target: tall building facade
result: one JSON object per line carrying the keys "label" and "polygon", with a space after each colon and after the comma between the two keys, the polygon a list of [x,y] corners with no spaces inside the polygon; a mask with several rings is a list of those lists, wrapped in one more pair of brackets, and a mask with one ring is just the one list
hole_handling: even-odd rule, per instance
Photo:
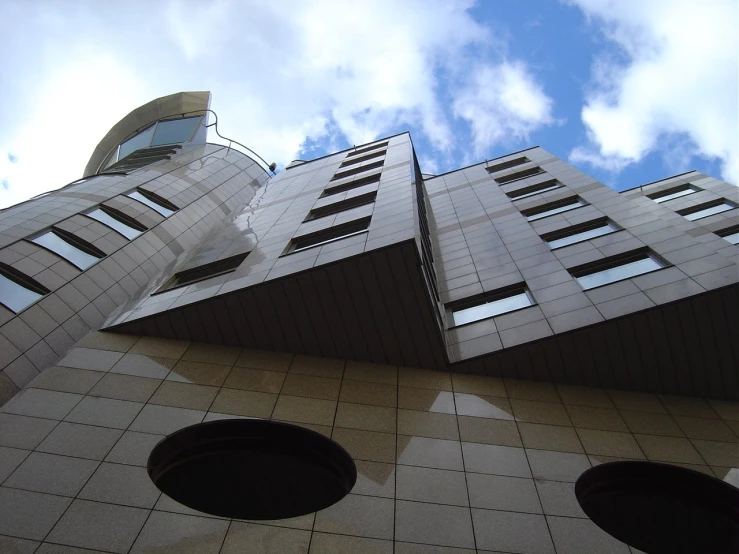
{"label": "tall building facade", "polygon": [[[638,552],[594,525],[579,505],[573,484],[588,468],[617,460],[663,461],[739,485],[739,208],[736,186],[693,171],[618,194],[538,146],[440,175],[422,174],[407,132],[309,161],[296,160],[275,175],[260,157],[235,145],[208,144],[206,134],[218,131],[208,92],[190,92],[160,98],[133,111],[102,139],[80,180],[0,213],[0,550],[24,552],[520,552],[525,553]],[[161,493],[147,474],[147,460],[158,441],[187,426],[237,417],[287,422],[315,431],[341,444],[355,461],[358,480],[346,497],[319,512],[278,520],[243,521],[196,511]]]}

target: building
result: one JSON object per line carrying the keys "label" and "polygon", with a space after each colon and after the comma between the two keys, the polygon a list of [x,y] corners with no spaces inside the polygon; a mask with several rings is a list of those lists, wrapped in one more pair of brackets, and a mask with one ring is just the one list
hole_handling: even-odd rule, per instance
{"label": "building", "polygon": [[[637,552],[591,523],[578,504],[572,483],[589,467],[613,460],[643,459],[688,467],[739,486],[739,209],[736,186],[693,171],[618,194],[538,146],[437,176],[422,174],[407,132],[309,161],[296,160],[274,176],[262,158],[227,138],[228,146],[205,142],[218,126],[206,92],[189,92],[159,98],[131,112],[100,141],[80,181],[2,211],[0,227],[0,552],[73,552],[70,547],[109,552],[294,552]],[[292,422],[333,438],[352,455],[358,472],[351,494],[315,515],[249,523],[201,514],[161,494],[147,475],[147,458],[159,440],[185,426],[237,416]]]}

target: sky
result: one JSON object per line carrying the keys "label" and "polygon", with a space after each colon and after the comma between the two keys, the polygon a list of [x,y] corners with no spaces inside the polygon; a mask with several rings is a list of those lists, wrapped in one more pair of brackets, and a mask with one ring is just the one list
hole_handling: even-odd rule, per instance
{"label": "sky", "polygon": [[0,0],[0,208],[78,180],[98,141],[127,113],[152,99],[183,90],[210,90],[221,134],[245,144],[279,168],[298,158],[309,159],[399,132],[410,131],[423,173],[437,174],[538,145],[619,191],[693,169],[739,184],[739,1],[727,0],[377,0],[350,3],[343,0],[156,0],[117,2],[90,0]]}

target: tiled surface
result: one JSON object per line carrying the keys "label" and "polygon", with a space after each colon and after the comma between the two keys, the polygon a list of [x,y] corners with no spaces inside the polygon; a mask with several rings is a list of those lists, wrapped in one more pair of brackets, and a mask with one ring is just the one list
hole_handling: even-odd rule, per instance
{"label": "tiled surface", "polygon": [[[0,410],[0,541],[44,542],[41,552],[64,548],[114,552],[300,552],[381,552],[422,553],[507,552],[528,553],[629,552],[628,548],[595,527],[581,510],[574,495],[574,481],[592,465],[620,459],[645,459],[682,465],[734,483],[739,472],[739,408],[733,403],[597,389],[346,362],[338,359],[302,358],[254,351],[208,350],[220,385],[200,385],[209,370],[193,373],[188,358],[200,357],[203,345],[143,339],[119,345],[120,363],[129,358],[160,364],[154,353],[170,356],[158,378],[119,374],[105,362],[104,349],[87,346],[91,360],[101,360],[101,366],[66,374],[62,380],[54,367],[38,378],[44,389],[31,388]],[[163,436],[184,426],[232,414],[287,421],[319,431],[341,443],[355,459],[359,478],[350,496],[314,515],[279,521],[245,522],[224,520],[183,507],[159,492],[145,473],[148,453]],[[135,401],[97,396],[94,388],[85,393],[66,393],[77,382],[90,384],[88,371],[101,376],[97,386],[109,377],[137,380],[118,383],[127,395],[147,395]]]}

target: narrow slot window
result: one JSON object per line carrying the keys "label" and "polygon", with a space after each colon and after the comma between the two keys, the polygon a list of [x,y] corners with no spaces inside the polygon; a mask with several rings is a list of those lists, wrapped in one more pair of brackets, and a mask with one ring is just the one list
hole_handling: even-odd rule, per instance
{"label": "narrow slot window", "polygon": [[452,320],[454,327],[478,321],[513,311],[534,305],[530,295],[525,288],[520,288],[501,294],[486,297],[471,304],[467,303],[451,309]]}
{"label": "narrow slot window", "polygon": [[656,202],[660,203],[694,193],[703,190],[691,185],[685,185],[677,187],[655,193],[646,196]]}
{"label": "narrow slot window", "polygon": [[563,187],[563,185],[555,180],[548,181],[531,186],[508,192],[505,194],[512,200],[518,200]]}
{"label": "narrow slot window", "polygon": [[387,147],[389,143],[387,141],[385,142],[379,143],[358,149],[352,151],[347,154],[347,158],[373,151],[374,150]]}
{"label": "narrow slot window", "polygon": [[581,242],[618,231],[619,229],[616,225],[607,220],[598,220],[593,222],[589,222],[542,236],[543,239],[547,241],[551,249],[555,249]]}
{"label": "narrow slot window", "polygon": [[716,234],[731,243],[735,245],[739,245],[739,226],[733,226],[722,230],[716,231]]}
{"label": "narrow slot window", "polygon": [[384,163],[384,159],[380,161],[376,162],[342,171],[343,172],[338,172],[332,177],[332,181],[341,179],[345,177],[382,167]]}
{"label": "narrow slot window", "polygon": [[142,189],[137,189],[125,195],[151,208],[164,217],[170,217],[178,208],[166,201],[147,191],[143,191]]}
{"label": "narrow slot window", "polygon": [[331,187],[327,187],[322,194],[320,198],[343,192],[371,184],[379,183],[381,175],[380,172],[372,175],[356,179],[352,181]]}
{"label": "narrow slot window", "polygon": [[296,252],[322,245],[365,232],[369,227],[371,218],[367,217],[357,221],[337,226],[331,228],[292,239],[287,254]]}
{"label": "narrow slot window", "polygon": [[116,231],[129,240],[132,240],[139,236],[145,229],[139,228],[144,226],[139,226],[135,227],[128,222],[125,222],[117,213],[110,209],[98,208],[84,215],[96,220]]}
{"label": "narrow slot window", "polygon": [[246,258],[250,252],[246,252],[220,260],[182,271],[178,272],[170,282],[157,292],[163,292],[188,285],[222,275],[235,271]]}
{"label": "narrow slot window", "polygon": [[30,241],[49,250],[65,259],[81,270],[85,270],[105,255],[101,252],[93,254],[90,247],[82,249],[82,240],[68,233],[63,232],[57,229],[55,229],[42,234]]}
{"label": "narrow slot window", "polygon": [[553,215],[578,208],[586,205],[584,201],[578,197],[567,199],[524,211],[522,213],[527,217],[528,221],[532,221],[544,218]]}
{"label": "narrow slot window", "polygon": [[340,169],[346,167],[374,159],[385,155],[386,151],[384,150],[371,153],[364,156],[348,158],[343,161],[340,166]]}
{"label": "narrow slot window", "polygon": [[573,268],[570,272],[582,287],[587,290],[647,273],[664,268],[665,264],[649,251],[642,251],[626,254],[606,260],[602,260],[583,269]]}
{"label": "narrow slot window", "polygon": [[0,264],[0,303],[13,312],[18,313],[35,302],[49,292],[46,288],[13,268],[4,264]]}
{"label": "narrow slot window", "polygon": [[489,166],[486,168],[488,172],[493,173],[501,171],[527,163],[531,160],[525,157],[521,157],[513,160],[508,161]]}
{"label": "narrow slot window", "polygon": [[534,176],[540,174],[545,173],[545,171],[539,167],[535,167],[533,168],[521,171],[504,176],[496,178],[495,179],[496,182],[502,185],[508,183],[528,177]]}
{"label": "narrow slot window", "polygon": [[692,221],[700,219],[723,212],[731,210],[737,207],[737,205],[726,200],[722,198],[722,200],[704,204],[679,211],[677,213]]}
{"label": "narrow slot window", "polygon": [[338,202],[312,209],[304,221],[308,221],[335,214],[351,209],[365,205],[374,203],[377,195],[377,191],[373,191],[373,192],[361,195]]}

